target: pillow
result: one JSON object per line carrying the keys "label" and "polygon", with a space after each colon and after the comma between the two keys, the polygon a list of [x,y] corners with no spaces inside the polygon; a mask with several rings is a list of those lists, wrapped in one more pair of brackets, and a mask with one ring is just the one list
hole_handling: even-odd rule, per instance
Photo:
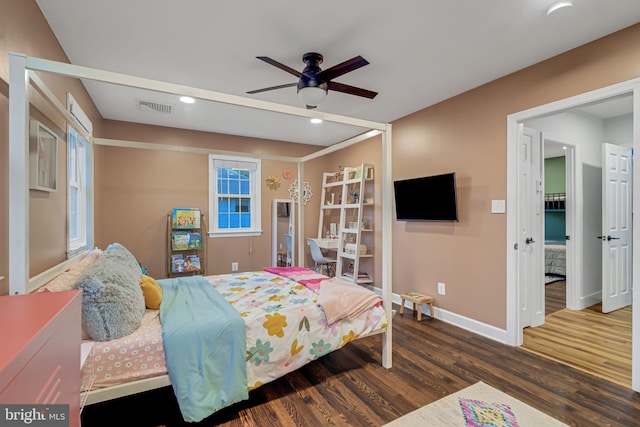
{"label": "pillow", "polygon": [[52,292],[65,291],[72,290],[76,282],[80,276],[97,258],[103,251],[100,249],[96,248],[85,255],[81,260],[74,264],[74,265],[40,287],[34,292],[43,292],[47,291]]}
{"label": "pillow", "polygon": [[155,279],[142,273],[142,280],[140,283],[144,297],[146,307],[150,309],[158,310],[162,301],[162,289]]}
{"label": "pillow", "polygon": [[91,338],[97,341],[106,341],[116,339],[131,334],[140,326],[145,309],[145,300],[140,286],[141,272],[135,257],[125,247],[118,243],[112,243],[80,277],[76,283],[74,288],[82,290],[82,319],[83,325]]}

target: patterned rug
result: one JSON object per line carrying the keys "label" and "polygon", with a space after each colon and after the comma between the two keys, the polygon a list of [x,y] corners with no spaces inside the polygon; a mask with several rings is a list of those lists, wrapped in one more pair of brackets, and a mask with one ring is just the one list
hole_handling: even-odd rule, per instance
{"label": "patterned rug", "polygon": [[562,281],[566,280],[566,276],[550,274],[546,274],[545,277],[545,284],[547,285],[558,281]]}
{"label": "patterned rug", "polygon": [[385,426],[400,427],[409,427],[425,425],[433,426],[462,427],[528,427],[567,426],[567,425],[508,395],[482,382],[478,383],[452,394],[401,417]]}

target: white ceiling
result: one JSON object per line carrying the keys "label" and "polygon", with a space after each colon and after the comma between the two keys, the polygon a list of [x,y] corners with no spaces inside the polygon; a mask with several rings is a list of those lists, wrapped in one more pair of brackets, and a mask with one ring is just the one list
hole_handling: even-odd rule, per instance
{"label": "white ceiling", "polygon": [[[255,58],[264,55],[299,71],[303,69],[302,54],[314,51],[324,55],[324,69],[361,54],[371,64],[334,79],[339,82],[379,92],[373,100],[331,91],[317,110],[380,122],[390,122],[470,89],[631,25],[640,21],[640,0],[572,0],[575,6],[550,17],[545,13],[554,0],[363,0],[310,2],[306,0],[183,0],[111,0],[102,2],[81,0],[36,0],[71,63],[231,94],[302,107],[292,87],[247,96],[246,91],[296,82],[296,77]],[[84,83],[104,118],[320,145],[329,145],[361,133],[363,129],[331,123],[312,125],[305,119],[200,101],[188,106],[179,102],[175,96],[94,82]],[[137,110],[137,99],[173,105],[173,114]]]}

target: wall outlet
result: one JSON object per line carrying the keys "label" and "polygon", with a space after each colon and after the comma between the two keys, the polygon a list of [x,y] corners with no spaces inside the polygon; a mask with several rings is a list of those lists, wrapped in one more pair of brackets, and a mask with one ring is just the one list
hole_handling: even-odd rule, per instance
{"label": "wall outlet", "polygon": [[445,287],[445,283],[442,282],[438,282],[438,294],[441,295],[445,295],[446,290]]}
{"label": "wall outlet", "polygon": [[238,271],[238,262],[232,262],[231,268],[233,272],[234,272]]}

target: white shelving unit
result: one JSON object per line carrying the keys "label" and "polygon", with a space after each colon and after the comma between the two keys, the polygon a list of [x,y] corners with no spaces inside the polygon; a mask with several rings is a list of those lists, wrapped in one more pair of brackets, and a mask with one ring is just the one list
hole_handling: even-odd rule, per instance
{"label": "white shelving unit", "polygon": [[[321,199],[321,208],[318,232],[318,240],[321,247],[337,251],[336,275],[360,284],[372,283],[373,263],[368,261],[366,267],[362,262],[367,259],[373,259],[374,192],[373,191],[374,169],[372,164],[363,163],[357,167],[346,167],[340,172],[329,172],[323,174],[323,183]],[[367,275],[359,277],[356,272],[364,273]]]}

